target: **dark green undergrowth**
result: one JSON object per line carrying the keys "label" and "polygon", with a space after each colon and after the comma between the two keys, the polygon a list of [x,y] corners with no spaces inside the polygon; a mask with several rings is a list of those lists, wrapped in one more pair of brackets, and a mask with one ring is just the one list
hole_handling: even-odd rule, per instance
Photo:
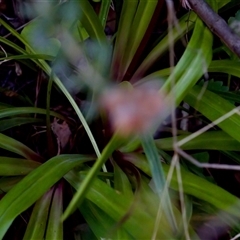
{"label": "dark green undergrowth", "polygon": [[[184,10],[180,4],[169,1],[136,0],[132,1],[91,1],[85,0],[71,1],[62,2],[48,1],[41,2],[13,1],[15,21],[26,24],[17,29],[6,11],[0,19],[1,28],[0,121],[0,239],[226,239],[230,239],[239,233],[240,202],[239,198],[240,142],[239,90],[240,60],[218,39],[211,32],[194,12]],[[237,1],[223,0],[208,0],[209,5],[223,16],[237,34],[240,21],[239,5]]]}

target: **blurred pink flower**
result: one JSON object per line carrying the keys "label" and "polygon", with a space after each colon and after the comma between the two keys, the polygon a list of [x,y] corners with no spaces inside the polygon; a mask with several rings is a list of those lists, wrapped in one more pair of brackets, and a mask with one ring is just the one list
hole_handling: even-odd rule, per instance
{"label": "blurred pink flower", "polygon": [[162,112],[166,107],[165,99],[165,95],[159,92],[158,90],[149,88],[141,88],[127,89],[118,87],[120,88],[114,88],[107,91],[103,95],[100,101],[101,106],[106,110],[109,116],[111,124],[114,131],[118,130],[119,134],[126,136],[130,134],[134,134],[143,133],[151,129],[159,121],[157,121]]}

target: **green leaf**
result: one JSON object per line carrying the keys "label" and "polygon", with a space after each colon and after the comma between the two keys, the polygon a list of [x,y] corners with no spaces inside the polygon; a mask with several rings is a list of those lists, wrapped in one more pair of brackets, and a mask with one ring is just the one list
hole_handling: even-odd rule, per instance
{"label": "green leaf", "polygon": [[[120,218],[125,215],[132,201],[124,196],[124,195],[116,193],[114,189],[110,188],[107,184],[96,178],[95,179],[89,188],[86,197],[88,199],[101,209],[107,214],[115,221],[119,221]],[[149,211],[142,211],[141,205],[135,207],[134,210],[129,217],[122,226],[129,233],[136,239],[151,239],[152,233],[154,227],[155,217],[150,214]],[[72,171],[65,175],[65,179],[77,190],[81,184],[83,180],[83,176],[75,173]],[[171,231],[169,226],[164,217],[161,222],[161,228],[157,232],[157,239],[171,239],[170,235]],[[157,204],[153,205],[149,204],[148,207],[154,207],[155,209],[155,215],[157,211]],[[144,221],[144,228],[141,226]]]}
{"label": "green leaf", "polygon": [[[181,172],[183,188],[185,194],[188,194],[211,204],[220,210],[226,211],[231,214],[235,216],[239,217],[240,211],[240,200],[236,197],[225,190],[216,185],[181,168]],[[147,162],[147,159],[143,160],[144,156],[141,156],[141,161],[139,161],[138,154],[134,157],[127,159],[134,164],[151,177],[151,172],[148,166],[140,162],[143,161]],[[175,171],[170,182],[170,187],[178,191],[179,185],[178,179]],[[164,172],[167,176],[170,167],[166,164],[162,164]],[[144,165],[144,168],[141,167]]]}
{"label": "green leaf", "polygon": [[[202,90],[202,88],[198,86],[194,86],[185,98],[185,101],[191,106],[201,113],[206,117],[212,121],[213,121],[219,118],[228,113],[232,110],[236,107],[228,101],[222,98],[216,94],[207,90],[204,93],[200,100],[199,101],[198,97]],[[240,136],[238,133],[240,129],[240,120],[239,115],[235,114],[218,124],[219,127],[228,134],[232,137],[238,141],[240,141]]]}
{"label": "green leaf", "polygon": [[[135,73],[132,78],[133,79],[137,79],[143,76],[144,73],[161,57],[169,50],[169,37],[167,34],[152,50],[144,60]],[[193,11],[189,13],[188,13],[182,17],[179,21],[177,26],[172,29],[172,41],[176,42],[178,40],[185,34],[193,28],[197,17],[195,13]]]}
{"label": "green leaf", "polygon": [[16,117],[12,118],[4,120],[0,120],[0,132],[4,131],[13,127],[20,126],[24,124],[36,123],[43,122],[43,120],[41,119],[36,118],[32,118],[28,117],[30,118],[19,117]]}
{"label": "green leaf", "polygon": [[[115,221],[101,209],[97,207],[97,206],[87,199],[85,199],[82,204],[79,208],[85,219],[89,227],[90,227],[97,238],[97,239],[105,237],[108,237],[109,233],[109,231],[113,228],[116,223],[116,221]],[[118,232],[121,231],[122,234],[126,237],[121,239],[131,239],[129,234],[127,234],[125,230],[121,228],[120,230],[118,228]],[[119,239],[120,239],[118,234],[112,233],[110,238]],[[93,239],[91,238],[85,238],[88,239]]]}
{"label": "green leaf", "polygon": [[85,162],[92,160],[93,159],[89,157],[84,155],[59,155],[49,160],[36,169],[30,173],[17,184],[1,199],[0,204],[0,238],[2,238],[13,221],[16,217],[28,208],[35,202],[49,189],[58,181],[69,171],[73,168]]}
{"label": "green leaf", "polygon": [[54,240],[59,240],[63,239],[63,224],[60,219],[62,214],[63,206],[63,186],[61,182],[56,188],[54,192],[53,198],[51,204],[50,214],[49,216],[45,239]]}
{"label": "green leaf", "polygon": [[[222,131],[211,131],[203,133],[190,141],[187,142],[182,145],[181,144],[181,149],[186,150],[211,150],[232,151],[240,151],[240,143],[230,136],[224,132]],[[155,145],[156,143],[157,148],[164,150],[173,150],[173,139],[172,137],[170,138],[166,138],[155,140]],[[180,141],[189,135],[183,135],[181,136],[177,136],[177,141]]]}
{"label": "green leaf", "polygon": [[29,173],[33,170],[41,165],[41,164],[35,161],[32,161],[23,159],[4,157],[0,157],[0,176],[12,176],[25,175]]}
{"label": "green leaf", "polygon": [[102,154],[98,158],[95,163],[90,170],[87,175],[83,182],[74,196],[64,213],[61,220],[65,220],[72,212],[76,210],[77,206],[80,205],[84,198],[85,198],[86,194],[97,175],[103,165],[111,155],[119,146],[122,142],[120,138],[119,138],[117,134],[115,134],[103,150]]}
{"label": "green leaf", "polygon": [[165,194],[163,191],[165,187],[166,183],[165,175],[162,166],[157,150],[152,137],[151,135],[143,135],[141,139],[142,146],[148,160],[149,165],[151,170],[152,177],[155,189],[159,197],[165,199],[162,201],[163,207],[163,211],[164,211],[173,230],[174,231],[178,230],[177,229],[177,225],[175,217],[173,213],[173,210],[171,201],[169,195],[168,190],[165,191]]}
{"label": "green leaf", "polygon": [[[161,90],[171,93],[175,98],[175,104],[178,106],[188,92],[196,83],[202,75],[206,72],[207,68],[211,61],[212,57],[212,46],[213,38],[211,33],[209,29],[205,27],[200,19],[197,19],[194,30],[193,34],[185,52],[178,63],[173,72],[164,84]],[[199,47],[199,32],[202,32],[201,37],[201,44]],[[174,87],[172,87],[173,80],[175,83]],[[186,63],[190,63],[186,66],[185,65]],[[185,66],[184,70],[181,67]],[[190,48],[193,47],[193,49]]]}
{"label": "green leaf", "polygon": [[0,133],[0,148],[13,152],[22,156],[26,158],[26,159],[33,160],[41,162],[43,162],[43,158],[41,157],[36,153],[25,145],[18,141],[5,135]]}
{"label": "green leaf", "polygon": [[100,46],[104,46],[107,45],[107,39],[100,21],[98,17],[94,11],[91,5],[88,0],[83,0],[79,1],[82,16],[81,18],[81,22],[84,28],[85,28],[89,35],[93,40],[97,40],[97,41]]}
{"label": "green leaf", "polygon": [[122,194],[126,196],[126,197],[130,199],[133,198],[133,194],[132,187],[127,176],[126,175],[117,164],[117,163],[114,162],[113,164],[114,166],[114,188]]}
{"label": "green leaf", "polygon": [[220,72],[225,73],[238,77],[240,77],[240,62],[235,60],[213,60],[209,66],[208,71],[211,72]]}
{"label": "green leaf", "polygon": [[134,16],[133,22],[132,22],[129,36],[127,45],[126,46],[126,50],[124,54],[123,63],[123,67],[122,72],[123,76],[126,72],[143,38],[145,33],[146,33],[148,26],[151,20],[158,2],[157,0],[140,0],[138,4],[136,12]]}
{"label": "green leaf", "polygon": [[124,63],[123,58],[126,51],[128,40],[131,33],[131,28],[132,24],[137,8],[138,2],[140,1],[136,0],[133,0],[129,1],[123,1],[123,4],[120,17],[117,34],[116,36],[116,40],[113,53],[112,67],[111,68],[113,77],[115,77],[115,79],[120,79],[122,74],[123,74],[123,67]]}
{"label": "green leaf", "polygon": [[23,240],[36,239],[44,239],[44,236],[46,229],[48,219],[49,211],[53,193],[54,192],[54,188],[52,188],[42,196],[35,204],[32,212],[31,217],[27,226],[27,228],[25,232]]}
{"label": "green leaf", "polygon": [[[46,110],[44,109],[33,107],[10,107],[12,108],[8,108],[0,109],[0,118],[8,117],[16,115],[31,114],[46,114]],[[58,118],[64,120],[68,120],[63,116],[53,111],[50,111],[50,115]]]}
{"label": "green leaf", "polygon": [[20,181],[23,177],[24,176],[19,176],[15,177],[4,177],[0,178],[0,191],[1,193],[5,193],[7,192]]}

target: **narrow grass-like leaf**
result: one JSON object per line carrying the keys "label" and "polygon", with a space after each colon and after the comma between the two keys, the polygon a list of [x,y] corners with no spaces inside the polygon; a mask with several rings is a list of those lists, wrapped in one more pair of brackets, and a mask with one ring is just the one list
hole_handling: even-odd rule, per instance
{"label": "narrow grass-like leaf", "polygon": [[[121,240],[122,239],[132,239],[132,237],[123,229],[118,229],[117,233],[113,232],[112,233],[110,232],[113,227],[116,223],[112,218],[90,201],[87,199],[85,199],[82,204],[79,208],[84,217],[84,218],[89,226],[92,230],[98,239],[100,238],[107,237],[111,237],[112,238]],[[121,233],[122,238],[120,238],[119,233],[120,231]]]}
{"label": "narrow grass-like leaf", "polygon": [[[8,108],[0,109],[0,118],[8,117],[17,115],[30,114],[46,114],[46,110],[44,109],[33,107],[11,107],[13,108]],[[64,120],[68,120],[63,116],[53,111],[50,111],[50,115],[58,118]]]}
{"label": "narrow grass-like leaf", "polygon": [[45,239],[48,240],[59,240],[63,239],[63,224],[60,219],[61,215],[62,215],[63,205],[63,187],[62,183],[59,183],[54,192],[54,194],[51,205],[50,214],[49,216],[47,229]]}
{"label": "narrow grass-like leaf", "polygon": [[102,166],[107,160],[111,155],[113,151],[117,149],[121,143],[121,141],[118,136],[119,135],[115,134],[110,141],[103,150],[102,154],[98,158],[95,163],[90,170],[82,183],[80,187],[69,204],[62,217],[62,220],[65,220],[72,212],[76,210],[77,206],[80,205],[84,198],[85,198],[86,194],[94,180],[100,170]]}
{"label": "narrow grass-like leaf", "polygon": [[240,77],[240,63],[239,61],[231,60],[215,60],[214,62],[213,60],[209,66],[208,71],[211,72],[220,72],[232,75],[238,77]]}
{"label": "narrow grass-like leaf", "polygon": [[108,16],[109,11],[111,3],[111,0],[102,0],[101,6],[99,14],[99,18],[101,23],[103,27],[104,29],[105,27]]}
{"label": "narrow grass-like leaf", "polygon": [[173,230],[176,231],[177,229],[177,225],[175,217],[173,213],[172,204],[169,195],[168,190],[166,190],[163,196],[163,191],[165,187],[166,182],[165,177],[165,175],[163,171],[161,162],[155,145],[153,139],[151,135],[150,136],[145,134],[141,139],[142,146],[148,160],[151,171],[154,184],[157,193],[160,198],[164,198],[164,201],[162,201],[163,207],[163,209]]}
{"label": "narrow grass-like leaf", "polygon": [[124,56],[123,60],[124,66],[123,64],[122,74],[124,75],[126,72],[141,42],[150,22],[154,13],[158,0],[140,0],[138,4],[136,13],[133,20],[130,31],[130,36],[129,34],[128,42]]}
{"label": "narrow grass-like leaf", "polygon": [[[53,80],[66,97],[72,106],[80,120],[92,144],[97,156],[99,157],[100,156],[100,152],[90,129],[83,115],[78,106],[71,95],[61,81],[56,75],[53,75]],[[35,54],[35,52],[29,44],[17,31],[7,24],[1,19],[0,20],[0,24],[2,24],[5,28],[22,42],[28,49],[31,53]],[[50,76],[51,76],[52,72],[52,70],[48,64],[44,61],[42,60],[38,60],[40,61],[34,61],[44,72]],[[87,4],[85,5],[88,9],[89,5],[89,4],[87,0],[84,0],[82,5]],[[24,54],[28,54],[23,48],[20,52]],[[5,38],[0,38],[0,42],[2,40],[4,43]],[[91,6],[90,5],[91,10],[89,11],[93,11]],[[10,43],[7,44],[12,44],[9,40]],[[17,46],[18,45],[14,46],[17,47]]]}
{"label": "narrow grass-like leaf", "polygon": [[134,18],[137,7],[139,1],[137,0],[132,0],[130,1],[123,1],[123,4],[117,32],[115,45],[114,47],[112,65],[111,70],[112,68],[112,74],[115,79],[120,78],[120,75],[124,73],[122,73],[123,63],[124,65],[123,59],[125,51],[127,47],[127,44],[131,29],[132,22]]}
{"label": "narrow grass-like leaf", "polygon": [[[212,150],[231,151],[240,151],[240,143],[230,136],[224,132],[222,131],[210,131],[204,133],[189,141],[182,145],[181,144],[181,149],[186,150]],[[173,139],[172,137],[170,138],[166,138],[155,140],[155,145],[156,143],[157,148],[164,150],[173,150]],[[179,141],[185,138],[186,134],[181,136],[177,136],[177,140]]]}
{"label": "narrow grass-like leaf", "polygon": [[[194,86],[185,98],[185,100],[190,106],[194,107],[197,111],[201,112],[204,116],[213,121],[221,117],[225,114],[226,114],[235,108],[233,104],[214,93],[210,91],[206,90],[200,100],[198,97],[201,94],[202,88],[198,86]],[[235,114],[218,124],[219,127],[228,134],[232,137],[238,141],[240,141],[240,136],[238,133],[240,129],[240,119],[239,115]]]}
{"label": "narrow grass-like leaf", "polygon": [[[225,190],[203,178],[197,176],[187,171],[182,168],[181,171],[182,181],[184,193],[191,195],[197,198],[207,202],[211,204],[217,208],[217,209],[226,211],[230,213],[235,216],[239,217],[240,211],[240,200],[236,197]],[[134,157],[127,159],[134,164],[151,177],[150,167],[146,165],[148,164],[143,164],[142,161],[148,162],[147,161],[142,155],[140,162],[137,153]],[[170,188],[178,190],[179,186],[178,179],[176,173],[174,173],[171,180],[170,184]],[[167,174],[169,170],[169,166],[165,164],[162,164],[165,174]],[[144,166],[144,168],[141,167]]]}
{"label": "narrow grass-like leaf", "polygon": [[43,158],[41,157],[36,153],[25,145],[18,141],[12,138],[0,133],[0,148],[2,148],[11,152],[13,152],[20,155],[21,156],[25,157],[26,159],[38,161],[42,162],[43,160]]}
{"label": "narrow grass-like leaf", "polygon": [[[212,42],[213,38],[211,33],[209,29],[203,25],[203,24],[199,18],[196,22],[196,24],[191,40],[195,43],[199,41],[198,35],[198,31],[204,31],[201,39],[201,44],[199,48],[200,49],[196,49],[196,55],[194,55],[192,51],[190,54],[192,60],[186,70],[179,79],[175,79],[175,73],[169,76],[169,77],[161,89],[162,90],[167,92],[171,91],[171,92],[175,99],[175,105],[179,105],[180,103],[191,88],[195,85],[198,80],[207,70],[207,68],[211,61],[212,57]],[[188,55],[184,55],[178,64],[181,64],[181,61],[189,61]],[[172,89],[173,79],[176,83]],[[181,72],[182,72],[182,69],[177,69]]]}
{"label": "narrow grass-like leaf", "polygon": [[[116,193],[116,191],[108,186],[108,185],[99,179],[95,178],[86,196],[87,200],[88,199],[110,216],[114,221],[118,221],[123,216],[124,216],[132,201],[121,194]],[[136,239],[151,239],[155,218],[147,211],[142,211],[142,207],[136,207],[128,219],[123,225],[124,229],[132,235]],[[161,223],[161,227],[158,231],[157,235],[158,239],[171,239],[171,231],[169,226],[164,217]],[[68,182],[77,190],[81,184],[83,175],[82,177],[71,171],[65,177]],[[155,204],[153,207],[157,207]],[[143,226],[143,222],[144,224],[144,229]]]}
{"label": "narrow grass-like leaf", "polygon": [[7,60],[16,60],[29,59],[33,60],[31,59],[37,60],[35,59],[40,59],[50,61],[54,59],[51,55],[41,54],[22,54],[20,55],[11,55],[4,57],[0,58],[0,61]]}
{"label": "narrow grass-like leaf", "polygon": [[46,229],[48,218],[50,205],[51,203],[52,197],[54,190],[54,188],[52,188],[42,196],[35,204],[32,212],[31,217],[26,229],[23,240],[36,239],[44,239],[44,236]]}
{"label": "narrow grass-like leaf", "polygon": [[0,238],[4,238],[3,237],[13,221],[17,216],[28,208],[36,201],[50,188],[61,178],[69,171],[73,168],[85,162],[92,160],[93,159],[89,157],[84,155],[61,155],[53,158],[49,160],[36,169],[30,173],[17,184],[1,199],[0,204]]}
{"label": "narrow grass-like leaf", "polygon": [[84,27],[87,31],[91,38],[98,41],[99,46],[106,45],[107,41],[106,35],[105,35],[103,27],[98,17],[94,11],[91,5],[88,0],[82,0],[80,1],[79,2],[82,16],[81,18],[81,22]]}
{"label": "narrow grass-like leaf", "polygon": [[122,194],[126,196],[126,197],[130,199],[133,198],[133,194],[132,187],[129,181],[129,180],[126,175],[116,163],[114,161],[114,188]]}
{"label": "narrow grass-like leaf", "polygon": [[7,192],[20,181],[23,177],[24,176],[19,176],[15,177],[4,177],[0,178],[0,191],[1,193],[5,193]]}
{"label": "narrow grass-like leaf", "polygon": [[34,118],[28,117],[30,118],[18,117],[13,117],[15,118],[5,119],[7,120],[3,119],[5,120],[0,120],[0,132],[4,131],[10,128],[23,125],[23,124],[38,123],[43,122],[43,120],[41,119]]}
{"label": "narrow grass-like leaf", "polygon": [[35,161],[28,160],[16,158],[4,157],[0,157],[0,176],[12,176],[25,175],[41,165],[41,164]]}
{"label": "narrow grass-like leaf", "polygon": [[[144,60],[135,73],[132,78],[133,79],[138,79],[143,76],[144,73],[162,56],[169,50],[169,37],[167,34],[152,50]],[[179,21],[178,26],[176,26],[172,29],[173,41],[175,42],[181,38],[188,31],[190,31],[193,27],[197,17],[195,13],[191,11],[190,15],[189,13],[183,16]]]}

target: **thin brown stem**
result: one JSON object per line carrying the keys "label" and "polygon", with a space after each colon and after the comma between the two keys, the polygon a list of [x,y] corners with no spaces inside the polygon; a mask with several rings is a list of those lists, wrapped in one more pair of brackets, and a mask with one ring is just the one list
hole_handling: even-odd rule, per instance
{"label": "thin brown stem", "polygon": [[188,2],[192,10],[202,19],[212,32],[220,38],[226,45],[229,49],[239,57],[240,57],[240,37],[236,34],[234,32],[228,25],[225,20],[218,15],[204,0],[188,0]]}

